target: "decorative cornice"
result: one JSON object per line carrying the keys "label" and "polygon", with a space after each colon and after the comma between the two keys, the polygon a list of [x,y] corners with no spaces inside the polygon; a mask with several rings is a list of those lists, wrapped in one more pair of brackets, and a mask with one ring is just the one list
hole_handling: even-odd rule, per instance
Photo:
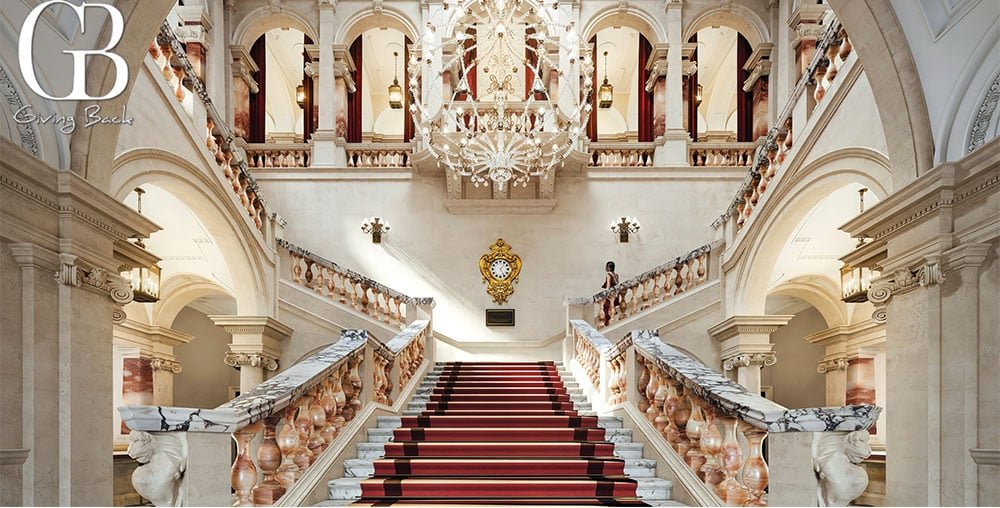
{"label": "decorative cornice", "polygon": [[719,342],[741,335],[750,334],[768,334],[772,333],[789,322],[794,316],[789,315],[739,316],[732,316],[708,329],[708,333]]}
{"label": "decorative cornice", "polygon": [[839,357],[828,360],[821,361],[817,363],[817,373],[824,374],[830,372],[842,370],[847,370],[850,361],[845,357]]}
{"label": "decorative cornice", "polygon": [[733,370],[741,367],[760,366],[771,366],[775,364],[777,360],[776,355],[772,350],[772,352],[740,353],[723,359],[723,368],[727,371]]}
{"label": "decorative cornice", "polygon": [[277,359],[262,353],[234,352],[230,351],[225,353],[224,362],[227,366],[239,368],[246,367],[260,367],[270,371],[276,371],[278,367]]}

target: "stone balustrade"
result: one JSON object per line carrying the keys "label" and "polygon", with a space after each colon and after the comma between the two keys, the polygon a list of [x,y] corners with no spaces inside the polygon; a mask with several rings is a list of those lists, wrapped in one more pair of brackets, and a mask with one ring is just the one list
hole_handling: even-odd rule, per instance
{"label": "stone balustrade", "polygon": [[[375,348],[373,376],[373,388],[375,401],[383,405],[393,405],[392,392],[397,385],[401,391],[412,380],[419,367],[423,364],[426,352],[429,329],[429,320],[418,320],[409,325],[399,334],[388,342]],[[398,382],[393,382],[393,371],[397,374]]]}
{"label": "stone balustrade", "polygon": [[412,151],[410,143],[351,143],[346,146],[347,167],[352,168],[410,168],[412,163],[411,159]]}
{"label": "stone balustrade", "polygon": [[832,17],[828,30],[817,45],[813,59],[789,97],[788,102],[753,159],[751,168],[727,211],[711,225],[716,228],[729,221],[734,221],[736,233],[742,229],[752,215],[762,196],[767,192],[770,183],[780,172],[794,145],[794,129],[800,127],[793,125],[793,110],[798,101],[812,99],[813,104],[807,107],[810,112],[818,106],[837,79],[839,72],[844,66],[853,49],[849,36],[838,20]]}
{"label": "stone balustrade", "polygon": [[[821,506],[843,506],[863,492],[867,483],[867,474],[858,464],[871,453],[867,429],[876,422],[881,408],[868,404],[820,408],[788,409],[749,391],[675,348],[661,342],[655,330],[635,330],[614,344],[583,320],[571,320],[573,351],[570,367],[590,383],[580,383],[598,412],[607,412],[630,407],[626,412],[649,422],[650,435],[663,439],[673,452],[681,482],[705,505],[746,506],[767,506],[769,497],[780,499],[781,504],[806,505],[821,501]],[[791,493],[779,491],[769,485],[771,468],[777,468],[780,477],[798,477],[802,463],[768,464],[762,445],[769,434],[780,435],[784,433],[811,433],[812,445],[793,440],[781,441],[771,452],[774,457],[808,457],[807,465],[818,472],[815,485]],[[597,371],[597,379],[591,380],[589,373]],[[629,380],[633,380],[635,387],[629,391]],[[789,442],[799,449],[789,449]]]}
{"label": "stone balustrade", "polygon": [[247,156],[247,165],[251,168],[306,168],[311,165],[312,153],[311,143],[248,143],[245,148]]}
{"label": "stone balustrade", "polygon": [[291,281],[296,284],[378,321],[402,329],[406,326],[410,312],[420,305],[433,305],[433,298],[418,298],[405,295],[371,279],[323,258],[282,239],[278,239],[276,244],[290,255],[286,258],[290,271]]}
{"label": "stone balustrade", "polygon": [[608,168],[652,167],[653,165],[655,147],[653,143],[601,143],[595,142],[590,144],[590,157],[588,165],[591,167]]}
{"label": "stone balustrade", "polygon": [[757,146],[757,142],[720,143],[703,142],[698,142],[689,144],[689,165],[700,167],[750,167],[754,158],[754,154]]}
{"label": "stone balustrade", "polygon": [[[183,108],[199,126],[204,121],[204,145],[214,159],[220,173],[228,183],[248,218],[258,231],[262,231],[267,214],[267,206],[261,195],[259,187],[249,171],[246,158],[242,151],[236,148],[232,131],[225,121],[225,116],[218,111],[187,57],[182,43],[173,32],[167,20],[161,25],[159,35],[150,44],[148,51],[165,82]],[[196,101],[201,105],[195,108]],[[201,119],[202,109],[205,116]]]}
{"label": "stone balustrade", "polygon": [[708,277],[709,257],[712,251],[711,245],[706,245],[634,277],[620,282],[616,287],[604,290],[586,299],[593,304],[593,312],[595,326],[600,329],[638,314],[654,306],[665,302],[704,283]]}

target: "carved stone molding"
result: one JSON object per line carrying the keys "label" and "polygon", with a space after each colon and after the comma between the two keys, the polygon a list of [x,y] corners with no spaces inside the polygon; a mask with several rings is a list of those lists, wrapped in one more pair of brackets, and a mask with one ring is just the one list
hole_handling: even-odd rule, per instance
{"label": "carved stone molding", "polygon": [[231,67],[233,77],[239,78],[244,81],[251,93],[259,93],[259,85],[253,77],[253,74],[259,70],[245,47],[240,45],[230,45],[229,48],[231,56]]}
{"label": "carved stone molding", "polygon": [[817,363],[817,372],[821,374],[841,370],[847,370],[849,361],[845,356],[833,359],[821,361]]}
{"label": "carved stone molding", "polygon": [[892,296],[905,293],[920,287],[927,287],[943,283],[946,278],[941,266],[939,258],[927,258],[925,264],[914,269],[906,268],[900,268],[876,278],[872,283],[868,293],[869,300],[876,308],[872,316],[873,321],[880,324],[885,323],[887,319],[886,307]]}
{"label": "carved stone molding", "polygon": [[154,357],[150,359],[150,364],[152,369],[166,371],[174,374],[178,374],[182,371],[182,367],[181,363],[174,360],[164,358]]}
{"label": "carved stone molding", "polygon": [[1000,73],[993,80],[987,93],[978,107],[977,112],[970,131],[966,153],[970,152],[984,144],[994,114],[1000,101]]}
{"label": "carved stone molding", "polygon": [[262,353],[230,352],[226,352],[224,359],[224,363],[229,366],[238,368],[247,367],[260,367],[270,371],[276,371],[278,367],[278,360]]}
{"label": "carved stone molding", "polygon": [[771,366],[775,364],[777,360],[775,352],[758,352],[756,353],[741,353],[723,360],[723,366],[724,370],[728,371],[736,369],[740,367],[761,366]]}
{"label": "carved stone molding", "polygon": [[[25,106],[24,101],[6,72],[3,67],[0,67],[0,95],[2,95],[9,106],[12,114],[16,112]],[[32,123],[17,123],[20,146],[37,157],[40,153],[36,134]]]}
{"label": "carved stone molding", "polygon": [[55,274],[55,278],[59,284],[85,289],[93,292],[107,295],[116,306],[112,313],[112,321],[117,324],[123,323],[127,317],[122,307],[133,301],[134,294],[129,280],[98,267],[86,270],[76,265],[76,256],[68,254],[60,254],[60,268]]}

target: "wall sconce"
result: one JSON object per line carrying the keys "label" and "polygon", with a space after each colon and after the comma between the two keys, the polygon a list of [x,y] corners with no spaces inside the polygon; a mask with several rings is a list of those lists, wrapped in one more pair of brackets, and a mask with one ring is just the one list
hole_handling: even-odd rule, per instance
{"label": "wall sconce", "polygon": [[612,222],[610,228],[613,233],[618,234],[620,243],[628,243],[630,234],[635,234],[640,228],[639,220],[635,217],[628,218],[626,217],[622,217],[618,222]]}
{"label": "wall sconce", "polygon": [[700,105],[703,101],[703,85],[699,84],[698,84],[696,88],[695,99],[696,106],[700,106]]}
{"label": "wall sconce", "polygon": [[373,243],[381,243],[382,235],[390,230],[389,224],[378,217],[366,217],[361,226],[362,233],[371,234]]}
{"label": "wall sconce", "polygon": [[391,109],[402,109],[403,105],[403,93],[398,81],[398,52],[393,52],[394,60],[394,79],[392,84],[388,86],[388,101]]}
{"label": "wall sconce", "polygon": [[305,91],[305,87],[301,84],[296,87],[295,95],[296,101],[300,108],[304,109],[305,105],[306,98]]}
{"label": "wall sconce", "polygon": [[[151,303],[158,301],[158,297],[161,277],[161,272],[158,264],[159,258],[146,250],[141,238],[135,238],[133,242],[115,242],[114,257],[119,263],[119,275],[130,281],[133,291],[133,298],[134,302]],[[137,212],[141,214],[141,198],[145,191],[139,187],[134,189],[138,196]]]}
{"label": "wall sconce", "polygon": [[608,57],[608,53],[606,50],[603,55],[605,59],[605,76],[602,84],[599,88],[598,99],[599,97],[599,108],[604,109],[610,108],[613,103],[613,85],[610,84],[608,78],[608,66],[607,61]]}

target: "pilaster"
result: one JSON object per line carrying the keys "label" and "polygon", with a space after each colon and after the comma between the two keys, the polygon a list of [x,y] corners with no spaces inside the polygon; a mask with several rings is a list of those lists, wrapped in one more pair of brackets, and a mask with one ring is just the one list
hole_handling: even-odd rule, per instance
{"label": "pilaster", "polygon": [[666,4],[666,15],[668,48],[665,87],[666,115],[666,127],[663,139],[663,149],[654,155],[656,165],[677,166],[685,166],[688,160],[687,145],[690,138],[683,124],[683,68],[682,64],[684,47],[682,39],[682,26],[681,19],[683,0],[668,0]]}
{"label": "pilaster", "polygon": [[291,335],[292,329],[286,325],[272,318],[265,316],[240,316],[210,315],[209,318],[216,324],[232,335],[232,341],[224,359],[226,365],[240,368],[240,382],[241,392],[245,392],[264,381],[266,371],[275,372],[278,368],[278,362],[285,343]]}
{"label": "pilaster", "polygon": [[723,369],[740,384],[753,393],[759,394],[761,386],[761,367],[775,365],[777,359],[772,349],[770,334],[788,323],[795,316],[789,315],[773,315],[769,316],[732,316],[709,329],[709,334],[721,344],[720,356],[723,361]]}

